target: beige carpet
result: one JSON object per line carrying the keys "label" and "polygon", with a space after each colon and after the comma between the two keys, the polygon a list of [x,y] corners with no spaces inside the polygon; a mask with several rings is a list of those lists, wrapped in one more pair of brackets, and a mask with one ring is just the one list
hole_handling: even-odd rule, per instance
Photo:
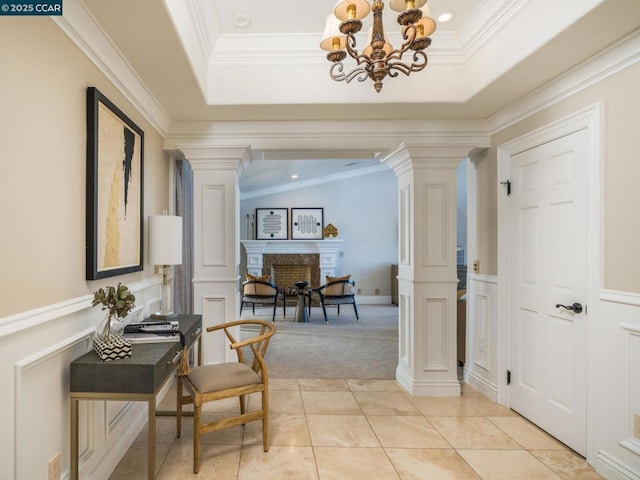
{"label": "beige carpet", "polygon": [[[359,305],[360,322],[357,324],[352,306],[346,305],[341,307],[341,316],[337,316],[335,308],[328,308],[329,325],[325,325],[321,308],[313,308],[309,323],[293,323],[293,308],[287,308],[287,319],[283,319],[281,308],[276,316],[277,333],[271,340],[266,358],[270,376],[276,378],[394,379],[398,356],[398,311],[397,306]],[[255,318],[271,321],[271,310],[266,308],[256,309]],[[253,332],[243,328],[242,339],[249,338]],[[249,308],[242,318],[253,318]]]}

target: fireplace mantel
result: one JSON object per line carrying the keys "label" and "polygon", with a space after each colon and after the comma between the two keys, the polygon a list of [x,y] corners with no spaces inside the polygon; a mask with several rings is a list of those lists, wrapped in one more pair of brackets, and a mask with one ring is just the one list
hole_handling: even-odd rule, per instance
{"label": "fireplace mantel", "polygon": [[324,240],[244,240],[240,242],[244,246],[247,256],[247,272],[253,275],[261,275],[263,267],[263,254],[318,254],[321,277],[323,280],[327,276],[335,276],[339,251],[342,245],[343,240],[326,239]]}

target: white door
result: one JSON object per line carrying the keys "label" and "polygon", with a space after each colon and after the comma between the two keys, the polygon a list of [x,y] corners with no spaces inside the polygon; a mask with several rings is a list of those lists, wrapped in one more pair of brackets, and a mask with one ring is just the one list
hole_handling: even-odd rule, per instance
{"label": "white door", "polygon": [[587,133],[583,130],[510,157],[511,194],[509,200],[509,296],[510,350],[509,369],[511,373],[510,407],[582,455],[586,455],[586,327],[585,310],[579,313],[556,305],[572,306],[575,302],[584,307],[587,293]]}

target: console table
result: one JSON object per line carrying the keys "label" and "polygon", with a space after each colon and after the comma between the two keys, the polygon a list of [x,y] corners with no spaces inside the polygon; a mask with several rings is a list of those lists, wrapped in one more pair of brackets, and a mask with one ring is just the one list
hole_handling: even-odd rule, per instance
{"label": "console table", "polygon": [[[70,363],[71,443],[70,480],[78,480],[79,463],[78,458],[78,400],[93,400],[144,401],[148,402],[148,480],[155,477],[156,396],[164,384],[177,369],[183,352],[178,335],[175,342],[142,343],[134,344],[131,357],[107,362],[102,362],[92,350]],[[184,333],[187,348],[191,348],[200,337],[202,330],[202,315],[178,315],[179,330]],[[201,357],[201,343],[198,341],[198,364]]]}

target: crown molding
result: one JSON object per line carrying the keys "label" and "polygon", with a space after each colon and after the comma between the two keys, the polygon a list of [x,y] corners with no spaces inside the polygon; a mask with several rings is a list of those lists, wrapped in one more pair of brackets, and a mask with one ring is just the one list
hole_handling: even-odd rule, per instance
{"label": "crown molding", "polygon": [[163,137],[168,132],[171,122],[169,115],[155,98],[122,54],[112,42],[81,0],[65,0],[63,16],[52,16],[51,19],[107,78]]}
{"label": "crown molding", "polygon": [[488,134],[493,135],[585,89],[639,62],[640,58],[640,28],[599,54],[522,98],[488,118],[485,127]]}
{"label": "crown molding", "polygon": [[244,200],[301,189],[347,179],[378,173],[389,170],[385,165],[381,164],[371,167],[358,169],[348,172],[334,174],[307,180],[298,181],[293,183],[284,184],[273,187],[255,190],[245,193],[240,192],[240,200]]}

